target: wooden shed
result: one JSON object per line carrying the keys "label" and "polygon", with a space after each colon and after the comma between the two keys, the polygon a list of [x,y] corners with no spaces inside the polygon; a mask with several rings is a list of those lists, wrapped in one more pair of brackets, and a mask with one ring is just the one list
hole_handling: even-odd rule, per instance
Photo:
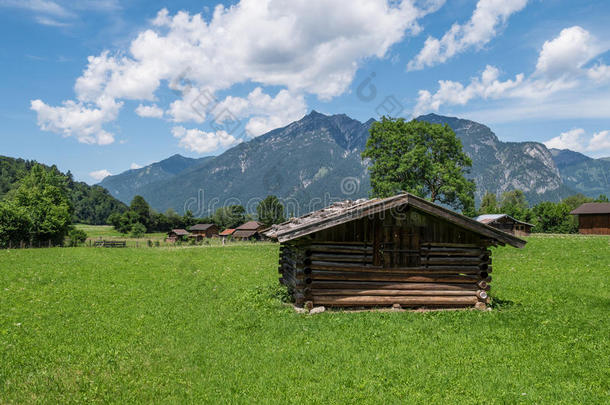
{"label": "wooden shed", "polygon": [[172,230],[168,232],[168,236],[167,240],[171,242],[175,242],[179,240],[187,240],[185,239],[189,237],[189,232],[183,229],[172,229]]}
{"label": "wooden shed", "polygon": [[260,233],[265,228],[264,224],[257,221],[249,221],[236,228],[232,236],[237,239],[260,239],[261,236]]}
{"label": "wooden shed", "polygon": [[528,223],[523,221],[520,221],[506,214],[486,214],[473,218],[477,221],[488,225],[498,229],[516,236],[526,236],[530,234],[534,225]]}
{"label": "wooden shed", "polygon": [[192,234],[189,236],[199,239],[216,237],[219,233],[218,227],[214,224],[197,224],[190,227],[189,230]]}
{"label": "wooden shed", "polygon": [[390,198],[342,202],[270,228],[264,235],[280,242],[280,282],[288,287],[297,305],[343,307],[399,306],[406,307],[470,307],[485,308],[489,300],[487,293],[491,279],[491,253],[488,247],[506,244],[521,248],[526,242],[516,237],[410,194],[402,194]]}
{"label": "wooden shed", "polygon": [[610,235],[610,203],[584,203],[569,214],[578,215],[578,226],[580,234],[587,234]]}

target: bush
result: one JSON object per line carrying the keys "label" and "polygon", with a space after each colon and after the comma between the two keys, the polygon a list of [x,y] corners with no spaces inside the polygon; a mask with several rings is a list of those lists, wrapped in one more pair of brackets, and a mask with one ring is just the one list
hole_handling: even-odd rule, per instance
{"label": "bush", "polygon": [[76,247],[74,246],[78,246],[81,244],[85,243],[87,236],[86,232],[81,229],[74,228],[69,231],[68,237],[69,235],[69,246]]}
{"label": "bush", "polygon": [[130,235],[135,238],[139,238],[142,236],[146,233],[146,227],[142,224],[138,222],[133,225],[132,224]]}

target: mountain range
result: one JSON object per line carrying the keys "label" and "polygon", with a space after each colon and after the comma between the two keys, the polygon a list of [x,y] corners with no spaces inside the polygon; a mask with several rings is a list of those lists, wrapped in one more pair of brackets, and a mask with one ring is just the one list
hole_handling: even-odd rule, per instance
{"label": "mountain range", "polygon": [[[136,195],[142,195],[156,210],[163,211],[171,208],[180,213],[190,210],[197,216],[209,215],[221,205],[242,204],[250,212],[254,212],[257,202],[269,194],[280,196],[290,214],[302,214],[325,206],[336,200],[355,199],[369,196],[370,187],[367,166],[360,155],[365,146],[373,119],[363,123],[342,114],[329,116],[313,111],[300,120],[235,146],[218,156],[194,159],[176,155],[148,166],[105,178],[100,184],[119,200],[127,203]],[[469,176],[475,180],[477,202],[488,191],[496,194],[515,189],[523,189],[531,205],[546,200],[555,201],[577,192],[592,196],[610,193],[610,160],[594,159],[570,150],[549,150],[543,144],[535,142],[503,142],[485,125],[465,119],[429,114],[416,119],[436,123],[448,124],[461,140],[465,151],[473,159],[473,165]]]}

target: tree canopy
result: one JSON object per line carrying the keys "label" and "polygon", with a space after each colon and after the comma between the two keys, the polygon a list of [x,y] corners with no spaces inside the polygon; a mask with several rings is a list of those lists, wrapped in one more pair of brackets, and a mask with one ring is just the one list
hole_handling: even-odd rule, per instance
{"label": "tree canopy", "polygon": [[474,214],[474,197],[475,183],[465,177],[473,163],[464,152],[461,142],[449,126],[413,120],[408,122],[401,118],[396,119],[383,117],[381,121],[373,124],[370,130],[370,136],[361,157],[370,160],[370,174],[373,197],[388,197],[405,191],[436,202],[450,206],[467,214]]}
{"label": "tree canopy", "polygon": [[277,197],[273,195],[269,195],[263,200],[259,203],[257,207],[257,211],[258,221],[263,223],[264,225],[268,227],[274,224],[278,224],[286,221],[284,213],[284,207]]}

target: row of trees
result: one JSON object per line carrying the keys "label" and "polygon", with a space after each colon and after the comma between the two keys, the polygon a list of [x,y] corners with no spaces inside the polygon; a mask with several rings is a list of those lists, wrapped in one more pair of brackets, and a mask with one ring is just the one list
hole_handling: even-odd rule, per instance
{"label": "row of trees", "polygon": [[[114,213],[108,217],[108,223],[121,233],[129,233],[133,236],[138,237],[145,233],[158,232],[167,232],[172,229],[187,228],[198,223],[215,223],[220,229],[235,228],[247,221],[253,219],[241,205],[234,205],[218,208],[211,217],[196,218],[189,210],[182,216],[170,209],[164,213],[155,212],[142,196],[134,196],[128,210],[122,213]],[[257,220],[268,226],[285,221],[284,207],[276,196],[268,196],[257,205]]]}
{"label": "row of trees", "polygon": [[507,214],[519,220],[533,224],[535,226],[534,231],[541,233],[576,233],[578,230],[577,220],[570,212],[584,203],[589,202],[608,202],[607,196],[601,195],[595,199],[587,197],[582,194],[577,194],[566,198],[558,202],[542,202],[531,207],[528,202],[522,190],[513,190],[502,194],[499,199],[493,193],[486,193],[482,199],[481,205],[478,211],[479,215],[486,214]]}

